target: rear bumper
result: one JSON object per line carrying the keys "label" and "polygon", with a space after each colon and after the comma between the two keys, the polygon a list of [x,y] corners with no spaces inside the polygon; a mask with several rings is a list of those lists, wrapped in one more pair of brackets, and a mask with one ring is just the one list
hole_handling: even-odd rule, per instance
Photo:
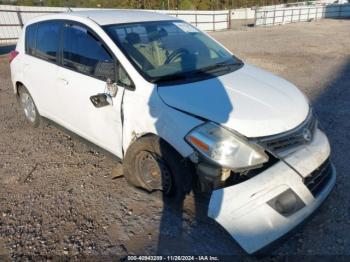
{"label": "rear bumper", "polygon": [[[330,150],[328,140],[324,134],[319,130],[317,130],[313,141],[309,144],[286,158],[285,159],[288,165],[281,161],[250,180],[233,186],[214,191],[210,201],[208,215],[224,227],[246,252],[251,254],[272,243],[290,231],[298,225],[314,212],[328,196],[335,184],[336,178],[336,170],[332,164],[330,178],[315,198],[304,183],[304,179],[322,164],[325,160],[329,158]],[[303,206],[295,212],[284,216],[268,204],[282,193],[292,190],[302,202]],[[289,167],[292,166],[298,173]]]}

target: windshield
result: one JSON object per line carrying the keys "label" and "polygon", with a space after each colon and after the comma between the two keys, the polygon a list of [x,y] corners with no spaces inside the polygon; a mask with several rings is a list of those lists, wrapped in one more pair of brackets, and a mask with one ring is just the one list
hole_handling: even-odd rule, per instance
{"label": "windshield", "polygon": [[179,21],[158,21],[156,22],[148,22],[110,25],[104,26],[104,29],[131,61],[142,75],[148,80],[156,83],[196,79],[220,75],[234,71],[242,65],[241,61],[233,56],[225,49],[209,37],[201,32],[191,25],[185,22]]}

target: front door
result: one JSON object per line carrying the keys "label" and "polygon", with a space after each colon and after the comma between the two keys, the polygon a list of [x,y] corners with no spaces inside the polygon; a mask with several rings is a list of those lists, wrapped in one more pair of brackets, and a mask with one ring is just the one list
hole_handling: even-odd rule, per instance
{"label": "front door", "polygon": [[65,25],[63,30],[62,51],[62,67],[59,69],[57,81],[57,90],[60,107],[60,114],[58,122],[61,122],[64,126],[95,144],[113,153],[121,158],[122,156],[122,134],[121,107],[124,88],[119,88],[117,95],[110,100],[111,104],[100,108],[94,106],[89,97],[106,92],[106,83],[107,79],[115,80],[115,68],[116,62],[101,41],[97,38],[85,27],[74,23]]}

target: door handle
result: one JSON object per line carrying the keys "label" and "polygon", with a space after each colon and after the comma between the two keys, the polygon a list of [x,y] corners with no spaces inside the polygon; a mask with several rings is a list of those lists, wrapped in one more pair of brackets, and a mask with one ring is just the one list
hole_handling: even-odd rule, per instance
{"label": "door handle", "polygon": [[95,107],[98,108],[104,107],[108,105],[113,105],[113,101],[111,96],[109,94],[101,93],[90,97],[90,100]]}

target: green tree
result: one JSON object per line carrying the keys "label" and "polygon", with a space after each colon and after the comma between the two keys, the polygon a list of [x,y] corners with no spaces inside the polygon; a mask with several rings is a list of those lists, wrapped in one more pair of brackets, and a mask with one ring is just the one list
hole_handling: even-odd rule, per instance
{"label": "green tree", "polygon": [[59,0],[44,0],[44,5],[47,6],[61,6],[63,5],[63,1]]}
{"label": "green tree", "polygon": [[197,5],[197,9],[200,10],[209,10],[211,6],[210,7],[210,2],[207,0],[202,0],[198,1]]}
{"label": "green tree", "polygon": [[195,7],[191,1],[189,0],[180,0],[179,3],[179,9],[186,10],[188,10],[195,9]]}
{"label": "green tree", "polygon": [[174,9],[179,8],[177,9],[191,10],[189,9],[207,10],[228,9],[233,8],[259,6],[292,2],[297,2],[294,0],[0,0],[0,3],[6,4],[29,5],[38,5],[51,6],[82,7],[90,7],[97,8],[95,7],[110,8],[126,8],[149,9]]}
{"label": "green tree", "polygon": [[19,5],[30,6],[35,4],[35,1],[33,0],[21,0],[17,1],[18,6]]}

